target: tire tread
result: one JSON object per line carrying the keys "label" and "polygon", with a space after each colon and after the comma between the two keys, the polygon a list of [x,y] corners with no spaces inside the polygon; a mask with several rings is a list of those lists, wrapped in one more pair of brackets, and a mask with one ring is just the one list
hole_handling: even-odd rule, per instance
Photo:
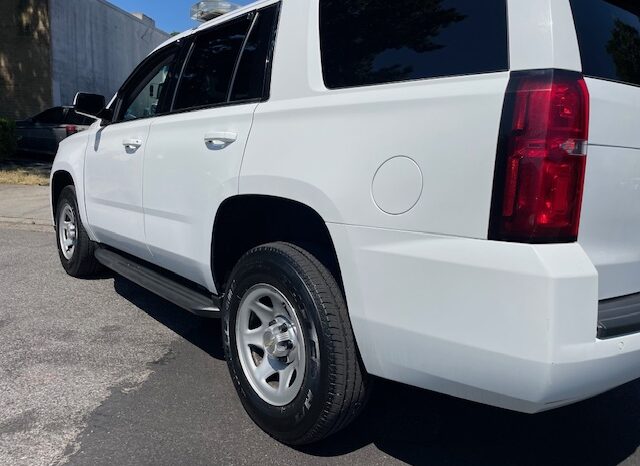
{"label": "tire tread", "polygon": [[291,243],[278,242],[260,246],[247,253],[248,256],[267,249],[273,252],[286,256],[290,262],[295,264],[301,277],[316,299],[320,318],[323,323],[322,328],[317,330],[323,332],[325,341],[332,346],[329,372],[330,377],[329,386],[330,389],[319,419],[313,427],[301,437],[287,443],[299,445],[313,443],[333,434],[344,428],[358,416],[364,407],[368,398],[370,384],[359,356],[344,296],[336,280],[328,269],[308,251]]}

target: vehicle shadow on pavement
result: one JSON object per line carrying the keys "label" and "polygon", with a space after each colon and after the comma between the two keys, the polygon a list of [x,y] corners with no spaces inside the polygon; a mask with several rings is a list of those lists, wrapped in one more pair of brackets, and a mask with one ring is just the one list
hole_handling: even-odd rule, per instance
{"label": "vehicle shadow on pavement", "polygon": [[224,360],[224,354],[221,336],[221,324],[219,319],[209,319],[196,316],[172,304],[126,279],[116,275],[114,279],[115,292],[142,310],[157,321],[213,357],[219,360]]}
{"label": "vehicle shadow on pavement", "polygon": [[[320,458],[331,458],[349,454],[372,445],[388,456],[412,465],[561,465],[617,465],[633,454],[640,444],[640,382],[633,382],[596,398],[568,407],[535,415],[521,414],[473,403],[376,378],[374,392],[365,412],[350,426],[321,443],[297,449],[302,453]],[[193,316],[123,278],[115,276],[115,291],[152,317],[216,359],[224,360],[219,321]]]}
{"label": "vehicle shadow on pavement", "polygon": [[379,450],[408,464],[451,465],[617,465],[633,454],[640,444],[640,382],[633,382],[601,396],[569,407],[534,415],[521,414],[473,403],[395,383],[379,380],[369,404],[362,416],[343,432],[319,444],[302,450],[318,456],[332,456],[341,455],[373,443]]}

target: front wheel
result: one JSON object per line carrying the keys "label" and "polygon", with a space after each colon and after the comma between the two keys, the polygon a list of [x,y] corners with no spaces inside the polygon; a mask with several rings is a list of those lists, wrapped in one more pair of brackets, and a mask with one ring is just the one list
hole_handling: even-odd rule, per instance
{"label": "front wheel", "polygon": [[281,442],[293,445],[313,443],[343,428],[354,419],[364,406],[369,388],[368,379],[359,358],[343,295],[332,274],[309,252],[288,243],[273,243],[252,249],[237,264],[232,274],[223,307],[225,352],[231,376],[246,411],[262,429]]}
{"label": "front wheel", "polygon": [[59,256],[63,267],[69,275],[80,278],[94,276],[102,267],[94,256],[95,244],[90,240],[82,223],[79,212],[75,189],[73,186],[67,186],[61,191],[56,210],[56,233]]}

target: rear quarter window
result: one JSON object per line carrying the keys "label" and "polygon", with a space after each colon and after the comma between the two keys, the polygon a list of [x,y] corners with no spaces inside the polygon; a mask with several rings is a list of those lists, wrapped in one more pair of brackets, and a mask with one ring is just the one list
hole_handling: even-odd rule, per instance
{"label": "rear quarter window", "polygon": [[320,35],[322,62],[325,85],[329,88],[340,88],[371,85],[429,78],[494,72],[508,70],[508,37],[506,0],[320,0]]}
{"label": "rear quarter window", "polygon": [[640,86],[640,3],[636,0],[571,0],[571,4],[581,53],[583,72],[587,76],[626,83]]}

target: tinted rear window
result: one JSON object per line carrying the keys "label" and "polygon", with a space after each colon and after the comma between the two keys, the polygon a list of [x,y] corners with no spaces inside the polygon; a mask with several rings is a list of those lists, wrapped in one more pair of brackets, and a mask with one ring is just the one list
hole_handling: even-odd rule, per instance
{"label": "tinted rear window", "polygon": [[506,0],[320,0],[320,26],[323,73],[326,86],[330,88],[341,88],[438,77],[494,72],[508,69],[508,40]]}
{"label": "tinted rear window", "polygon": [[226,102],[231,83],[233,72],[251,22],[248,17],[229,22],[201,33],[197,37],[193,51],[186,65],[179,84],[175,101],[174,109],[184,109],[208,106]]}
{"label": "tinted rear window", "polygon": [[640,6],[637,1],[577,0],[571,0],[581,54],[584,74],[593,77],[623,82],[640,86]]}

